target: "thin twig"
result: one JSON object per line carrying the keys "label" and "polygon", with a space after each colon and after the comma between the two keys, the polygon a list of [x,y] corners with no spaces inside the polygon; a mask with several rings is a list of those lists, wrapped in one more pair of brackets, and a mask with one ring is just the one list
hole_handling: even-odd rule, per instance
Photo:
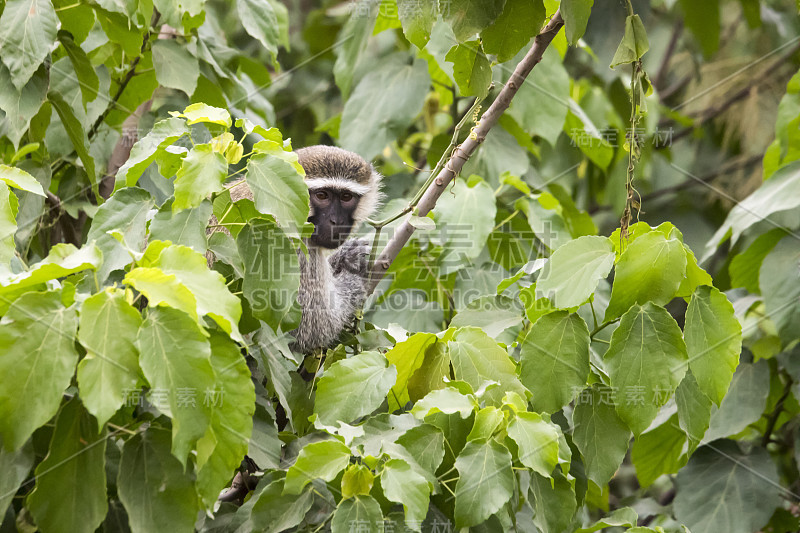
{"label": "thin twig", "polygon": [[[417,206],[417,215],[426,216],[434,207],[446,188],[461,170],[464,164],[485,139],[487,134],[505,111],[531,71],[541,60],[544,52],[564,24],[561,14],[558,10],[542,31],[536,36],[534,44],[517,67],[506,84],[465,141],[455,149],[452,155],[422,196]],[[369,293],[373,291],[403,247],[408,241],[416,229],[406,219],[400,225],[371,268]]]}

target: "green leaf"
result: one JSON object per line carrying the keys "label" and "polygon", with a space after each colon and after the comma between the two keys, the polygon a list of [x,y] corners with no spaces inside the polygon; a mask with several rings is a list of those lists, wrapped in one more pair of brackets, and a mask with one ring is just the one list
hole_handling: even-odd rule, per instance
{"label": "green leaf", "polygon": [[636,62],[649,50],[649,42],[647,38],[646,31],[639,15],[635,14],[627,16],[625,24],[625,32],[612,60],[610,67],[614,68],[619,65]]}
{"label": "green leaf", "polygon": [[[95,15],[109,41],[120,45],[125,55],[133,58],[140,57],[141,50],[143,42],[143,36],[139,29],[128,17],[120,12],[116,12],[105,9],[99,5],[93,5]],[[131,109],[126,106],[125,109]]]}
{"label": "green leaf", "polygon": [[674,297],[685,275],[686,269],[686,255],[681,242],[674,236],[667,239],[661,232],[651,231],[632,242],[621,255],[616,267],[610,302],[606,310],[604,322],[619,317],[634,305],[652,302],[658,305],[665,305]]}
{"label": "green leaf", "polygon": [[52,90],[47,93],[47,98],[59,116],[63,126],[78,156],[82,163],[85,171],[88,176],[92,189],[96,196],[99,196],[99,183],[96,172],[94,160],[89,152],[89,141],[81,123],[76,117],[70,105],[66,102],[61,94]]}
{"label": "green leaf", "polygon": [[433,425],[424,423],[421,425],[410,429],[397,439],[396,442],[408,451],[414,458],[419,465],[428,472],[434,474],[441,463],[444,456],[445,437],[441,430]]}
{"label": "green leaf", "polygon": [[[246,32],[263,45],[265,49],[269,52],[274,60],[278,52],[278,46],[282,44],[288,48],[288,42],[283,42],[280,22],[286,17],[286,8],[281,4],[271,2],[267,0],[238,0],[236,4],[239,17]],[[280,9],[283,13],[279,14]]]}
{"label": "green leaf", "polygon": [[0,343],[3,347],[4,356],[0,358],[0,375],[4,376],[0,389],[0,435],[6,451],[17,451],[38,427],[46,423],[58,410],[64,390],[69,386],[78,358],[74,343],[78,322],[74,308],[64,308],[59,291],[25,293],[13,302],[0,324]]}
{"label": "green leaf", "polygon": [[584,35],[592,8],[594,0],[563,0],[560,7],[560,11],[565,21],[565,32],[567,40],[571,45],[577,44],[579,39]]}
{"label": "green leaf", "polygon": [[663,308],[648,302],[643,306],[636,305],[623,315],[619,325],[612,334],[610,345],[604,357],[612,385],[615,389],[615,400],[617,412],[637,437],[647,428],[655,417],[659,408],[665,404],[685,375],[688,357],[686,347],[679,327],[674,318]]}
{"label": "green leaf", "polygon": [[17,149],[19,142],[28,130],[32,119],[37,113],[45,101],[49,82],[46,66],[40,66],[22,88],[18,90],[14,85],[10,73],[4,64],[0,64],[0,107],[5,113],[4,121],[5,127],[5,134]]}
{"label": "green leaf", "polygon": [[8,0],[0,17],[0,57],[11,73],[12,82],[18,90],[22,89],[50,52],[56,39],[58,21],[56,13],[50,0]]}
{"label": "green leaf", "polygon": [[474,326],[480,328],[491,337],[496,338],[508,329],[521,324],[523,319],[523,311],[517,301],[509,296],[499,295],[483,296],[470,301],[466,308],[459,311],[450,323],[451,327],[461,327]]}
{"label": "green leaf", "polygon": [[35,194],[44,197],[45,193],[39,181],[27,172],[18,168],[0,164],[0,181],[4,182],[9,186]]}
{"label": "green leaf", "polygon": [[545,8],[541,0],[506,0],[502,14],[495,20],[493,24],[481,32],[481,39],[486,53],[497,55],[497,61],[503,63],[513,58],[538,32],[541,27],[545,17]]}
{"label": "green leaf", "polygon": [[424,61],[418,59],[412,65],[400,64],[394,60],[385,60],[375,69],[370,71],[362,78],[345,104],[340,129],[340,141],[343,148],[356,152],[367,159],[371,159],[383,150],[385,146],[396,139],[413,121],[422,109],[430,83],[430,76]]}
{"label": "green leaf", "polygon": [[101,253],[95,245],[86,245],[79,249],[70,244],[59,243],[51,248],[47,257],[41,261],[31,266],[29,270],[18,274],[0,277],[0,294],[21,288],[34,286],[50,280],[67,276],[74,273],[89,269],[95,269],[101,264]]}
{"label": "green leaf", "polygon": [[213,332],[210,337],[211,355],[210,361],[214,372],[215,382],[213,389],[204,391],[203,401],[209,408],[209,424],[205,435],[197,442],[197,482],[198,492],[208,508],[212,508],[217,500],[220,490],[224,488],[248,451],[253,425],[253,416],[255,412],[255,393],[250,371],[238,345],[221,333]]}
{"label": "green leaf", "polygon": [[676,390],[675,397],[678,412],[679,424],[688,437],[688,448],[687,453],[691,454],[701,441],[709,426],[712,402],[700,389],[695,378],[689,370],[683,380]]}
{"label": "green leaf", "polygon": [[[158,39],[152,43],[152,55],[156,78],[161,86],[182,90],[188,97],[194,93],[199,75],[199,66],[197,57],[191,54],[186,47],[171,39]],[[236,3],[240,6],[248,0],[244,0]]]}
{"label": "green leaf", "polygon": [[142,320],[139,312],[126,301],[124,291],[116,289],[107,289],[88,298],[81,304],[78,339],[87,352],[78,366],[77,377],[81,398],[87,409],[97,420],[98,425],[102,426],[125,402],[128,392],[135,390],[139,377],[138,353],[134,344]]}
{"label": "green leaf", "polygon": [[742,328],[734,313],[734,308],[725,295],[719,292],[716,288],[705,285],[697,288],[692,296],[686,312],[684,333],[689,360],[689,367],[696,379],[700,390],[718,405],[725,396],[732,377],[739,363],[739,354],[741,350]]}
{"label": "green leaf", "polygon": [[253,199],[256,208],[260,213],[273,215],[284,231],[291,236],[298,236],[307,220],[309,213],[309,200],[308,189],[304,182],[303,177],[292,164],[278,157],[268,154],[255,154],[248,160],[247,167],[246,181],[253,194]]}
{"label": "green leaf", "polygon": [[272,220],[250,220],[236,238],[237,249],[245,267],[242,289],[243,294],[249,303],[253,316],[264,321],[276,332],[282,324],[285,332],[299,325],[299,308],[296,299],[300,282],[300,263],[293,244]]}
{"label": "green leaf", "polygon": [[709,0],[704,2],[698,3],[691,0],[678,0],[684,15],[684,22],[699,43],[705,57],[708,58],[719,48],[721,26],[720,19],[720,11],[719,0]]}
{"label": "green leaf", "polygon": [[614,148],[594,124],[588,114],[571,98],[567,103],[569,108],[563,130],[568,134],[572,141],[586,157],[601,169],[606,170],[614,157]]}
{"label": "green leaf", "polygon": [[686,466],[678,474],[676,480],[676,496],[673,507],[676,518],[694,533],[747,533],[758,530],[766,524],[776,507],[780,504],[782,490],[775,464],[766,449],[754,446],[750,454],[744,454],[734,441],[717,441],[711,444],[700,448],[694,453]]}
{"label": "green leaf", "polygon": [[27,506],[41,531],[67,531],[79,533],[92,533],[101,525],[108,511],[106,488],[106,431],[99,431],[97,422],[83,407],[77,398],[72,398],[60,411],[53,431],[47,456],[36,467],[36,486],[27,499]]}
{"label": "green leaf", "polygon": [[445,387],[445,388],[432,391],[414,405],[411,412],[417,419],[423,419],[429,415],[437,413],[452,414],[458,413],[461,418],[466,418],[477,408],[477,403],[473,397],[462,394],[452,387]]}
{"label": "green leaf", "polygon": [[535,511],[534,522],[541,532],[564,532],[571,522],[577,506],[575,494],[575,490],[570,482],[560,471],[556,469],[552,480],[535,472],[531,474],[530,493],[532,505]]}
{"label": "green leaf", "polygon": [[440,4],[440,10],[444,19],[452,28],[455,35],[459,42],[463,42],[493,23],[497,17],[501,14],[505,0],[454,0],[446,4]]}
{"label": "green leaf", "polygon": [[284,479],[277,479],[269,484],[255,496],[256,501],[252,508],[251,520],[255,530],[267,533],[278,533],[299,525],[314,502],[314,490],[304,490],[299,496],[283,494],[284,486]]}
{"label": "green leaf", "polygon": [[380,505],[372,496],[363,496],[342,501],[336,509],[331,522],[331,529],[332,533],[350,533],[357,527],[359,532],[368,533],[383,533],[384,529],[383,516]]}
{"label": "green leaf", "polygon": [[[169,245],[161,250],[157,258],[145,267],[136,267],[124,277],[123,282],[132,286],[147,296],[149,306],[166,305],[182,310],[196,320],[199,326],[204,326],[199,317],[207,315],[235,340],[243,341],[237,327],[242,313],[240,300],[229,291],[224,278],[219,272],[209,270],[204,256],[188,247]],[[162,241],[152,241],[149,246],[148,252],[159,245]]]}
{"label": "green leaf", "polygon": [[780,228],[775,228],[757,237],[745,251],[733,257],[728,267],[732,287],[742,287],[755,294],[760,294],[759,279],[759,272],[764,259],[787,232]]}
{"label": "green leaf", "polygon": [[[98,282],[103,283],[111,272],[123,268],[132,263],[133,259],[126,245],[137,251],[144,247],[145,239],[147,218],[150,210],[154,205],[154,199],[147,191],[137,188],[125,188],[118,191],[100,206],[92,221],[87,237],[88,242],[94,241],[103,254],[103,260],[97,272]],[[121,243],[108,232],[116,229],[123,235],[125,244]]]}
{"label": "green leaf", "polygon": [[85,51],[73,41],[72,35],[61,29],[58,33],[58,39],[66,52],[72,64],[80,86],[83,104],[85,109],[87,103],[95,100],[99,94],[99,79]]}
{"label": "green leaf", "polygon": [[454,46],[446,55],[446,61],[453,63],[453,76],[459,87],[459,93],[463,96],[474,96],[480,99],[487,97],[492,80],[492,74],[490,62],[481,48],[480,41],[474,40]]}
{"label": "green leaf", "polygon": [[315,412],[323,424],[334,425],[339,421],[350,423],[378,408],[397,379],[397,369],[389,364],[384,356],[377,352],[363,352],[355,356],[334,362],[319,380],[316,393]]}
{"label": "green leaf", "polygon": [[327,482],[332,481],[349,463],[351,453],[349,447],[337,440],[328,440],[315,442],[308,444],[301,449],[296,461],[287,471],[283,494],[294,495],[300,494],[307,483],[315,479],[322,479]]}
{"label": "green leaf", "polygon": [[435,209],[435,219],[441,231],[441,237],[437,236],[437,242],[446,248],[440,259],[442,274],[447,274],[463,266],[465,261],[477,258],[483,249],[494,226],[497,209],[493,201],[487,202],[485,198],[493,196],[492,188],[484,180],[476,180],[469,183],[463,180],[457,180],[451,189],[452,193],[441,197]]}
{"label": "green leaf", "polygon": [[546,421],[537,413],[527,412],[518,412],[508,425],[508,434],[516,443],[519,448],[519,459],[521,463],[535,472],[545,477],[550,478],[554,468],[558,462],[559,434],[553,424]]}
{"label": "green leaf", "polygon": [[131,150],[130,156],[117,172],[115,182],[115,190],[125,186],[131,187],[135,185],[148,166],[155,160],[156,155],[172,144],[184,135],[188,134],[187,122],[179,118],[169,118],[160,121],[155,124],[150,132],[134,144]]}
{"label": "green leaf", "polygon": [[485,439],[491,438],[504,420],[504,413],[495,407],[489,406],[481,409],[476,412],[472,428],[467,436],[467,441]]}
{"label": "green leaf", "polygon": [[341,483],[342,491],[342,498],[346,499],[358,496],[368,495],[372,489],[375,476],[367,466],[360,464],[352,464],[348,466],[343,475]]}
{"label": "green leaf", "polygon": [[536,293],[538,297],[546,297],[559,308],[565,309],[581,305],[593,294],[600,280],[607,277],[614,263],[615,256],[612,243],[608,238],[599,236],[583,236],[568,242],[556,249],[543,269],[536,283]]}
{"label": "green leaf", "polygon": [[760,419],[766,407],[770,388],[770,373],[768,361],[763,360],[753,364],[741,364],[734,375],[728,393],[722,401],[718,409],[712,407],[709,428],[705,434],[703,441],[707,442],[737,434]]}
{"label": "green leaf", "polygon": [[431,487],[425,478],[413,470],[407,462],[399,459],[393,459],[384,463],[380,478],[381,486],[387,499],[394,502],[402,504],[404,508],[406,523],[409,529],[416,531],[421,531],[422,523],[428,512]]}
{"label": "green leaf", "polygon": [[506,448],[494,440],[483,441],[469,441],[456,459],[455,464],[459,477],[455,490],[455,506],[454,515],[457,528],[470,527],[480,524],[502,508],[511,497],[516,483],[512,469],[512,456]]}
{"label": "green leaf", "polygon": [[633,527],[637,524],[638,516],[636,512],[631,507],[623,507],[613,511],[606,517],[585,528],[578,529],[573,533],[593,533],[599,530],[609,527]]}
{"label": "green leaf", "polygon": [[87,4],[77,4],[69,0],[53,0],[52,2],[56,10],[58,18],[61,24],[61,29],[65,30],[71,33],[76,43],[80,43],[85,40],[95,23],[95,15],[91,5]]}
{"label": "green leaf", "polygon": [[437,336],[431,333],[420,332],[413,335],[404,341],[396,343],[394,347],[385,355],[390,365],[394,365],[397,370],[396,380],[387,397],[389,412],[393,412],[404,407],[410,400],[408,388],[408,382],[414,374],[423,364],[428,348],[437,342]]}
{"label": "green leaf", "polygon": [[797,301],[800,296],[800,273],[797,267],[800,257],[800,249],[794,235],[786,235],[775,246],[764,259],[760,268],[759,281],[767,314],[774,323],[785,345],[800,337],[800,306]]}
{"label": "green leaf", "polygon": [[530,77],[522,84],[512,102],[509,113],[525,130],[530,135],[539,135],[552,146],[555,146],[557,140],[562,131],[567,116],[568,108],[565,103],[570,97],[570,78],[564,67],[561,57],[554,48],[550,47],[544,51],[541,62],[537,64],[535,75]]}
{"label": "green leaf", "polygon": [[431,2],[419,2],[415,0],[397,0],[398,15],[401,22],[404,34],[409,41],[420,49],[424,48],[430,38],[430,34],[437,17],[437,7],[435,3]]}
{"label": "green leaf", "polygon": [[175,199],[172,205],[173,213],[183,209],[197,207],[211,194],[222,190],[222,184],[227,175],[228,164],[223,155],[213,150],[210,144],[194,145],[183,161],[175,179]]}
{"label": "green leaf", "polygon": [[11,263],[16,254],[15,237],[17,230],[17,225],[16,218],[18,211],[19,202],[16,196],[3,181],[0,185],[0,277],[5,277],[12,274]]}
{"label": "green leaf", "polygon": [[8,452],[0,443],[0,469],[4,474],[0,479],[0,510],[5,513],[15,496],[22,483],[28,478],[31,469],[34,463],[35,455],[31,442],[30,441],[14,452]]}
{"label": "green leaf", "polygon": [[126,442],[122,451],[117,482],[118,495],[127,512],[129,525],[133,533],[142,533],[158,531],[191,532],[200,507],[190,473],[184,473],[184,465],[170,454],[170,433],[158,427],[151,427],[143,432],[139,432]]}
{"label": "green leaf", "polygon": [[358,11],[351,14],[343,26],[337,37],[337,42],[342,44],[336,47],[336,59],[333,69],[334,79],[342,94],[346,98],[350,96],[356,70],[362,56],[366,50],[370,36],[372,35],[379,9],[377,9],[370,3],[358,4]]}
{"label": "green leaf", "polygon": [[408,389],[410,401],[416,401],[427,395],[431,391],[445,387],[444,378],[450,376],[450,358],[445,343],[436,343],[427,350],[425,358],[418,371],[415,372],[408,381]]}
{"label": "green leaf", "polygon": [[173,117],[182,117],[186,119],[189,126],[197,123],[206,123],[215,124],[230,128],[232,124],[230,113],[225,109],[215,107],[202,103],[195,103],[186,107],[182,113],[170,112]]}
{"label": "green leaf", "polygon": [[206,200],[197,207],[176,212],[172,211],[170,203],[166,202],[150,221],[149,236],[151,240],[169,241],[175,244],[184,245],[204,255],[208,246],[206,232],[209,220],[212,215],[212,204]]}
{"label": "green leaf", "polygon": [[579,396],[576,401],[573,416],[574,426],[573,439],[583,458],[587,477],[601,487],[607,483],[618,469],[627,451],[631,433],[619,416],[610,397],[600,386],[595,385]]}
{"label": "green leaf", "polygon": [[585,385],[589,374],[589,333],[587,325],[579,315],[561,311],[544,315],[534,323],[522,344],[520,354],[520,380],[532,393],[531,404],[536,411],[554,413],[570,402]]}
{"label": "green leaf", "polygon": [[657,478],[664,474],[675,474],[685,465],[687,458],[684,452],[687,437],[678,424],[678,415],[674,414],[669,420],[657,427],[639,436],[633,444],[631,458],[636,470],[637,478],[642,487],[647,487],[653,484]]}
{"label": "green leaf", "polygon": [[141,368],[151,387],[150,398],[154,406],[172,418],[172,454],[185,465],[189,453],[196,443],[206,432],[209,422],[209,414],[201,396],[207,390],[214,390],[215,377],[210,361],[210,347],[208,341],[192,318],[179,310],[163,307],[151,308],[139,331],[135,344],[139,351]]}
{"label": "green leaf", "polygon": [[473,390],[477,390],[483,386],[485,381],[496,381],[500,386],[487,392],[484,399],[488,405],[501,406],[503,396],[509,391],[514,391],[523,397],[527,397],[527,391],[517,377],[516,372],[516,366],[506,351],[502,348],[490,337],[478,328],[469,327],[458,329],[447,344],[449,355],[452,362],[455,379],[465,381],[471,385]]}
{"label": "green leaf", "polygon": [[730,235],[731,247],[735,244],[744,231],[759,222],[769,220],[771,215],[795,209],[800,205],[800,196],[796,192],[800,186],[800,161],[796,161],[779,169],[754,192],[732,208],[724,222],[707,244],[704,258],[709,257]]}
{"label": "green leaf", "polygon": [[689,298],[696,288],[703,285],[713,285],[712,277],[703,269],[697,264],[697,260],[694,254],[686,244],[683,244],[683,248],[686,255],[687,262],[686,271],[686,276],[682,281],[676,294],[676,297]]}

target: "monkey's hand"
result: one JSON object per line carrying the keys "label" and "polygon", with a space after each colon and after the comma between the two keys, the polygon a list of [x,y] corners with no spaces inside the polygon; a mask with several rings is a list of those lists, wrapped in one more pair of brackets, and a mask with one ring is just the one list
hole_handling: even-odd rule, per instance
{"label": "monkey's hand", "polygon": [[337,276],[345,272],[366,278],[370,253],[370,245],[368,241],[364,239],[352,239],[341,245],[329,259],[332,270],[335,276]]}

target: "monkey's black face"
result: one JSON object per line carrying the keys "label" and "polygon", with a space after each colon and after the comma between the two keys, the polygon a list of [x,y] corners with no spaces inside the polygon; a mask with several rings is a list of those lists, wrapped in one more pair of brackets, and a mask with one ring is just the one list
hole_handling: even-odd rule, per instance
{"label": "monkey's black face", "polygon": [[319,188],[308,191],[310,195],[311,211],[308,220],[314,224],[315,228],[310,240],[311,244],[331,249],[338,248],[348,237],[353,227],[355,211],[361,198],[349,191],[331,188]]}

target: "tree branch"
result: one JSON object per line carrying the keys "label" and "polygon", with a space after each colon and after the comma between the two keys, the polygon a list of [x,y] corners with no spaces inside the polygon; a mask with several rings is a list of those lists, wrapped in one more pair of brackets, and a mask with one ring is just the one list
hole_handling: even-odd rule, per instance
{"label": "tree branch", "polygon": [[[544,52],[564,23],[558,10],[542,31],[537,35],[533,46],[516,68],[510,78],[493,103],[481,117],[479,122],[465,141],[455,149],[452,155],[419,201],[416,215],[425,216],[432,210],[450,182],[458,175],[464,164],[484,140],[487,134],[507,108],[530,72],[541,60]],[[406,219],[398,228],[372,266],[369,291],[371,293],[386,273],[394,260],[413,234],[415,229]]]}

